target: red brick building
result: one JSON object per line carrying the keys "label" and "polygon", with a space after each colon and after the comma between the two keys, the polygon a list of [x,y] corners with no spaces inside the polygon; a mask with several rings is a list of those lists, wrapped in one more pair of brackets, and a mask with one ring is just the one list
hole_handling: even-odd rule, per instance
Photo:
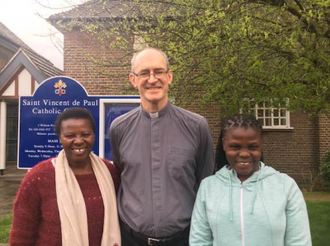
{"label": "red brick building", "polygon": [[[330,150],[330,118],[324,115],[310,116],[301,112],[289,112],[284,108],[278,111],[265,105],[259,105],[253,109],[259,120],[263,122],[264,128],[263,134],[264,158],[265,163],[295,178],[299,184],[303,185],[311,181],[314,172],[318,170],[321,158],[323,154],[326,150]],[[105,18],[109,18],[110,13],[102,10],[102,5],[95,3],[92,9],[86,8],[82,5],[72,10],[52,16],[48,19],[64,34],[64,75],[71,77],[82,83],[90,95],[95,94],[119,95],[136,93],[128,84],[128,80],[129,68],[114,64],[109,64],[108,71],[116,71],[119,76],[109,77],[105,75],[102,67],[96,65],[91,61],[90,57],[106,57],[110,60],[114,60],[114,57],[122,55],[120,50],[103,48],[96,38],[81,30],[76,26],[69,30],[64,29],[56,22],[61,21],[65,23],[78,18],[85,21],[96,16]],[[216,144],[220,132],[221,118],[221,111],[219,106],[215,104],[205,106],[197,103],[186,108],[202,115],[208,120],[213,133],[214,143]],[[118,4],[111,7],[111,18],[121,16],[122,12],[119,11],[120,5],[117,1],[110,1]],[[131,45],[133,50],[134,42]],[[128,57],[127,63],[131,57]]]}

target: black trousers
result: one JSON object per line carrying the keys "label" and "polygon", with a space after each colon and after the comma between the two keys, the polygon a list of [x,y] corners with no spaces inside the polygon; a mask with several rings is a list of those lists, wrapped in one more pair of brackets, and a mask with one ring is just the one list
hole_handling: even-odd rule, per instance
{"label": "black trousers", "polygon": [[[124,228],[121,225],[121,232],[122,246],[146,246],[149,244],[142,242],[138,238],[134,238],[134,236]],[[162,244],[162,245],[167,246],[189,246],[189,233],[186,233],[188,234],[181,237],[176,241],[172,241],[166,244]]]}

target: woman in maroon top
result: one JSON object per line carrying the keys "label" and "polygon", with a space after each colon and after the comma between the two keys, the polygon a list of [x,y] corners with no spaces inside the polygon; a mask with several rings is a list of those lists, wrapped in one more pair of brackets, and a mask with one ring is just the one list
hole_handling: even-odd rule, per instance
{"label": "woman in maroon top", "polygon": [[120,237],[115,196],[120,181],[117,171],[114,165],[108,161],[101,159],[92,153],[95,137],[95,123],[88,110],[80,108],[70,108],[61,113],[55,123],[55,129],[63,148],[57,157],[46,160],[36,165],[24,178],[18,191],[13,210],[13,223],[9,239],[10,245],[14,246],[18,245],[23,246],[35,245],[50,246],[68,245],[72,246],[79,245],[91,245],[95,246],[106,245],[116,246],[120,245]]}

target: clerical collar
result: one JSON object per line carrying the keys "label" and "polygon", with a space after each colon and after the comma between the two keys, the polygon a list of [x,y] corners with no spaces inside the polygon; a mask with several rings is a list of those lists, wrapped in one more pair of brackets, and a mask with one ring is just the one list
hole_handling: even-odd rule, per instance
{"label": "clerical collar", "polygon": [[171,104],[170,105],[169,99],[165,107],[159,111],[154,113],[151,113],[147,111],[141,106],[141,111],[143,115],[149,118],[157,118],[161,117],[166,114],[166,113],[169,109]]}
{"label": "clerical collar", "polygon": [[159,112],[154,112],[156,113],[149,113],[150,118],[159,118]]}

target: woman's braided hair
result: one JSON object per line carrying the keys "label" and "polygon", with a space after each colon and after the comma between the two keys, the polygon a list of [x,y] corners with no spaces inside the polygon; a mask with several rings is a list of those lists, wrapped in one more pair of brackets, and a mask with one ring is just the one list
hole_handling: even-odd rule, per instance
{"label": "woman's braided hair", "polygon": [[224,132],[225,133],[228,128],[233,127],[241,127],[246,129],[249,128],[254,128],[261,131],[262,129],[262,127],[260,123],[256,118],[255,116],[247,114],[237,114],[227,118],[227,119],[224,123],[222,129]]}
{"label": "woman's braided hair", "polygon": [[261,133],[262,127],[260,123],[256,118],[255,116],[247,114],[235,114],[235,115],[228,117],[224,122],[221,131],[220,136],[219,136],[216,148],[216,162],[217,170],[221,169],[222,167],[228,163],[227,158],[226,160],[226,155],[223,149],[223,145],[222,140],[226,133],[227,129],[228,129],[232,127],[241,127],[246,129],[249,128],[253,128],[260,131]]}

